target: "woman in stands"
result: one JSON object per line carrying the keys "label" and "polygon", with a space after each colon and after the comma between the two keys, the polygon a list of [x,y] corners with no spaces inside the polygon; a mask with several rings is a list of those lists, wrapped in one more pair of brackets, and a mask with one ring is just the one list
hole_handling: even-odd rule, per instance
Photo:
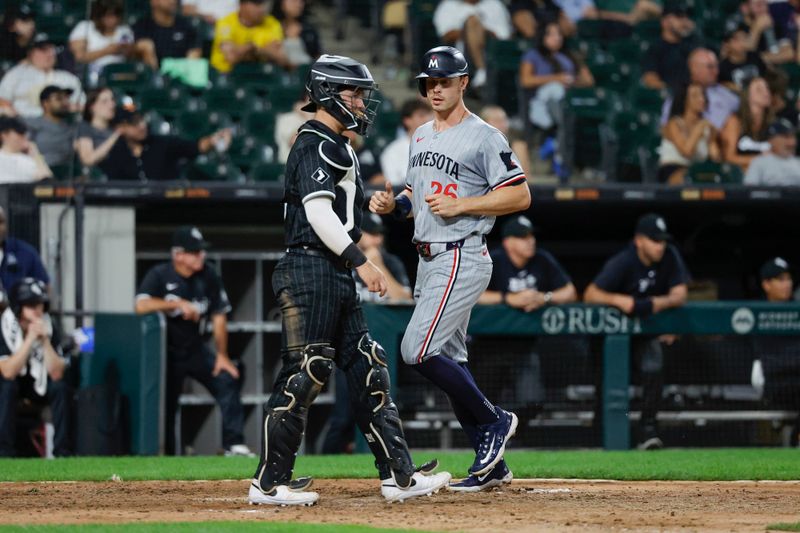
{"label": "woman in stands", "polygon": [[774,118],[771,109],[771,94],[767,83],[763,77],[754,77],[746,84],[742,96],[739,110],[726,121],[721,133],[721,139],[724,161],[738,165],[745,171],[754,158],[770,150],[770,145],[767,139],[767,128]]}
{"label": "woman in stands", "polygon": [[720,151],[718,145],[718,133],[711,123],[702,116],[707,108],[707,99],[703,87],[698,84],[689,84],[676,89],[670,112],[670,117],[664,128],[659,152],[660,156],[658,176],[659,182],[674,185],[682,184],[687,170],[692,163],[709,160],[720,161]]}
{"label": "woman in stands", "polygon": [[560,101],[564,98],[567,89],[574,86],[581,87],[591,86],[595,83],[591,73],[586,66],[572,57],[563,49],[564,38],[558,22],[549,22],[539,34],[536,46],[523,56],[520,67],[520,84],[529,93],[529,118],[534,126],[547,132],[557,125],[557,118],[555,111]]}
{"label": "woman in stands", "polygon": [[94,0],[91,7],[90,19],[78,23],[69,36],[69,46],[77,62],[88,65],[88,78],[90,86],[96,86],[102,68],[110,64],[124,62],[136,55],[133,31],[123,23],[124,12],[122,0]]}
{"label": "woman in stands", "polygon": [[109,89],[99,89],[89,93],[83,114],[83,120],[78,126],[78,133],[75,147],[82,164],[88,166],[93,166],[105,159],[121,134],[119,130],[112,130],[109,125],[115,114],[116,105],[113,92]]}
{"label": "woman in stands", "polygon": [[320,39],[317,31],[310,23],[306,15],[306,0],[276,0],[271,14],[281,23],[284,34],[283,48],[292,66],[296,66],[311,63],[317,59],[321,53]]}

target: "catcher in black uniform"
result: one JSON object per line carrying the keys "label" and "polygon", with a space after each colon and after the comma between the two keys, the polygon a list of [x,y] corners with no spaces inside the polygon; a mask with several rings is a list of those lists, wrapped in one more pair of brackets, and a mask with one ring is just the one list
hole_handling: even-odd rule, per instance
{"label": "catcher in black uniform", "polygon": [[252,504],[313,505],[318,499],[318,493],[309,491],[310,477],[291,480],[295,459],[305,428],[308,409],[331,374],[335,363],[345,371],[358,425],[375,457],[383,496],[390,502],[432,493],[449,484],[450,473],[432,473],[436,462],[414,469],[397,410],[390,396],[389,374],[384,349],[369,336],[350,269],[354,269],[371,292],[386,293],[386,281],[382,272],[364,256],[355,244],[359,239],[364,194],[357,158],[343,132],[349,129],[363,135],[374,120],[378,101],[370,97],[377,87],[367,67],[348,57],[324,55],[312,65],[306,87],[311,100],[304,110],[316,112],[314,118],[301,126],[287,161],[285,191],[285,235],[287,252],[276,267],[271,281],[283,315],[282,353],[283,365],[265,409],[262,455],[248,494]]}

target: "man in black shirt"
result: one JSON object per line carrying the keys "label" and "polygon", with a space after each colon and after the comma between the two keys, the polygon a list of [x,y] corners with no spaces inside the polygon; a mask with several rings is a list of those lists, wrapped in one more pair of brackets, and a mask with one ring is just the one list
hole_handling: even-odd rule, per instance
{"label": "man in black shirt", "polygon": [[178,0],[150,0],[151,15],[141,19],[134,24],[133,29],[137,48],[141,52],[143,61],[156,70],[163,58],[200,58],[202,51],[198,39],[197,33],[187,19],[177,14]]}
{"label": "man in black shirt", "polygon": [[[666,242],[671,238],[664,220],[661,216],[651,213],[641,217],[637,223],[633,242],[606,262],[602,269],[585,291],[584,302],[613,306],[630,315],[644,318],[667,309],[682,306],[686,301],[690,276],[678,250],[673,244]],[[640,372],[643,391],[639,443],[640,449],[656,449],[664,446],[657,433],[656,416],[662,393],[663,381],[663,355],[661,342],[672,342],[675,337],[665,336],[658,338],[645,336],[633,338],[631,344],[632,357]]]}
{"label": "man in black shirt", "polygon": [[753,78],[762,76],[767,72],[767,67],[758,52],[747,50],[748,28],[740,23],[726,32],[723,41],[725,54],[720,64],[719,81],[731,90],[742,91],[747,81]]}
{"label": "man in black shirt", "polygon": [[695,25],[689,17],[686,7],[675,2],[665,4],[661,18],[661,37],[646,53],[642,61],[642,84],[650,88],[659,89],[676,87],[689,82],[689,73],[687,65],[687,60],[690,52],[700,44],[692,36]]}
{"label": "man in black shirt", "polygon": [[230,144],[231,132],[227,129],[220,130],[197,141],[183,139],[173,136],[150,135],[144,118],[137,112],[122,108],[116,111],[112,126],[121,129],[122,135],[111,148],[108,156],[98,165],[111,180],[165,181],[179,179],[179,164],[182,160],[195,158],[198,154],[209,152],[219,141],[226,147]]}
{"label": "man in black shirt", "polygon": [[311,101],[303,110],[315,112],[314,118],[301,126],[287,161],[285,176],[285,237],[287,252],[274,269],[272,284],[283,314],[282,356],[283,364],[265,409],[263,448],[247,497],[252,504],[291,505],[314,505],[320,496],[307,490],[310,478],[292,479],[294,464],[305,428],[308,410],[333,371],[334,363],[346,373],[357,424],[372,451],[381,481],[381,494],[389,501],[399,501],[432,493],[447,485],[451,477],[447,472],[432,474],[435,463],[414,469],[397,409],[390,395],[390,381],[385,351],[369,334],[352,277],[353,268],[369,290],[384,295],[387,289],[385,276],[356,245],[360,237],[364,196],[359,165],[353,149],[342,133],[348,129],[364,135],[373,122],[379,101],[370,98],[377,86],[365,65],[344,56],[323,55],[313,64],[305,86]]}
{"label": "man in black shirt", "polygon": [[491,279],[488,287],[479,300],[483,304],[497,304],[502,303],[527,312],[533,311],[545,305],[570,303],[577,300],[577,292],[569,276],[555,258],[547,251],[537,247],[533,225],[527,217],[520,215],[511,219],[503,225],[502,234],[503,240],[502,247],[490,251],[494,265]]}
{"label": "man in black shirt", "polygon": [[383,245],[384,239],[385,227],[380,216],[365,210],[363,214],[361,227],[362,235],[357,245],[369,260],[375,264],[384,274],[387,282],[387,293],[382,298],[378,293],[370,292],[359,277],[355,274],[356,289],[362,302],[366,301],[382,303],[404,301],[409,302],[413,301],[408,274],[401,260],[396,256],[388,252]]}
{"label": "man in black shirt", "polygon": [[46,284],[29,276],[16,282],[9,290],[10,305],[0,316],[0,424],[0,457],[11,457],[15,456],[16,424],[16,412],[19,400],[23,398],[37,405],[50,405],[55,432],[54,439],[54,456],[70,455],[72,450],[69,438],[70,419],[69,388],[63,378],[68,363],[61,353],[59,334],[47,313],[48,300]]}
{"label": "man in black shirt", "polygon": [[[185,377],[192,377],[205,386],[214,396],[222,411],[223,445],[226,455],[255,456],[244,443],[243,434],[244,415],[239,394],[240,390],[239,370],[228,356],[227,313],[232,309],[219,275],[205,263],[207,244],[197,227],[183,226],[174,232],[171,252],[172,260],[155,266],[147,272],[138,289],[135,309],[138,314],[164,312],[167,320],[166,453],[175,454],[175,413]],[[208,348],[209,329],[213,332],[216,354]]]}

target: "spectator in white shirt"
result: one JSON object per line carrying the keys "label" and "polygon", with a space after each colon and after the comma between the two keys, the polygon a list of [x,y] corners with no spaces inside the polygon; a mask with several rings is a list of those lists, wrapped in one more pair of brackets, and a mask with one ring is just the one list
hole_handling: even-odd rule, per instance
{"label": "spectator in white shirt", "polygon": [[134,34],[130,27],[122,23],[124,14],[122,0],[94,0],[91,7],[90,19],[79,22],[69,35],[69,46],[78,64],[88,64],[90,85],[95,86],[98,80],[100,71],[107,65],[124,62],[137,56],[137,52],[134,42]]}
{"label": "spectator in white shirt", "polygon": [[70,102],[72,111],[79,111],[83,96],[80,80],[74,75],[64,70],[55,70],[56,58],[56,52],[55,47],[47,34],[41,33],[35,36],[27,55],[27,60],[22,61],[7,72],[0,82],[0,109],[6,114],[27,117],[37,117],[42,115],[42,109],[40,101],[40,93],[47,85],[55,85],[72,91]]}
{"label": "spectator in white shirt", "polygon": [[380,162],[383,175],[394,187],[402,187],[405,183],[411,137],[417,128],[433,119],[431,107],[427,102],[417,99],[412,99],[405,102],[401,108],[401,120],[405,133],[399,136],[385,147],[380,156]]}
{"label": "spectator in white shirt", "polygon": [[761,186],[765,185],[780,186],[800,186],[800,159],[795,155],[797,143],[795,129],[787,119],[781,119],[768,126],[768,137],[771,148],[769,152],[755,158],[749,166],[744,181],[745,185]]}
{"label": "spectator in white shirt", "polygon": [[239,5],[239,0],[185,0],[181,2],[182,8],[182,14],[185,16],[198,16],[202,18],[209,24],[215,24],[217,20],[222,18],[233,12],[238,11]]}
{"label": "spectator in white shirt", "polygon": [[34,182],[48,177],[52,177],[52,173],[35,144],[28,140],[26,126],[16,118],[3,116],[0,120],[0,141],[2,145],[0,149],[0,184],[21,183]]}
{"label": "spectator in white shirt", "polygon": [[501,0],[443,0],[436,8],[433,22],[437,33],[444,44],[455,46],[465,51],[476,68],[474,75],[470,77],[470,86],[477,88],[484,86],[487,80],[486,65],[484,51],[487,38],[492,37],[502,40],[511,39],[513,29],[509,11]]}

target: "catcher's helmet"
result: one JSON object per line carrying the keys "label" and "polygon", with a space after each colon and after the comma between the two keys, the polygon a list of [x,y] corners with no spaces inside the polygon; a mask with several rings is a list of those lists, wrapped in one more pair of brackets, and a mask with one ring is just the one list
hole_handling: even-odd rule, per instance
{"label": "catcher's helmet", "polygon": [[[362,135],[367,135],[367,130],[374,121],[379,103],[378,99],[373,97],[373,92],[378,88],[367,67],[361,63],[349,57],[332,55],[322,55],[311,67],[306,84],[306,89],[311,102],[302,108],[306,111],[315,111],[317,107],[322,107],[349,130],[353,130]],[[360,109],[353,109],[345,103],[339,95],[340,91],[349,88],[362,88],[362,99],[366,108]]]}
{"label": "catcher's helmet", "polygon": [[440,46],[430,49],[423,57],[420,66],[420,73],[416,78],[419,84],[419,90],[423,97],[427,95],[426,86],[426,78],[450,78],[468,75],[468,64],[462,52],[456,48],[449,46]]}
{"label": "catcher's helmet", "polygon": [[14,314],[19,318],[21,311],[23,305],[35,305],[41,303],[45,304],[45,311],[48,308],[49,300],[46,287],[44,283],[31,277],[26,277],[14,283],[9,291],[9,296],[10,306]]}

